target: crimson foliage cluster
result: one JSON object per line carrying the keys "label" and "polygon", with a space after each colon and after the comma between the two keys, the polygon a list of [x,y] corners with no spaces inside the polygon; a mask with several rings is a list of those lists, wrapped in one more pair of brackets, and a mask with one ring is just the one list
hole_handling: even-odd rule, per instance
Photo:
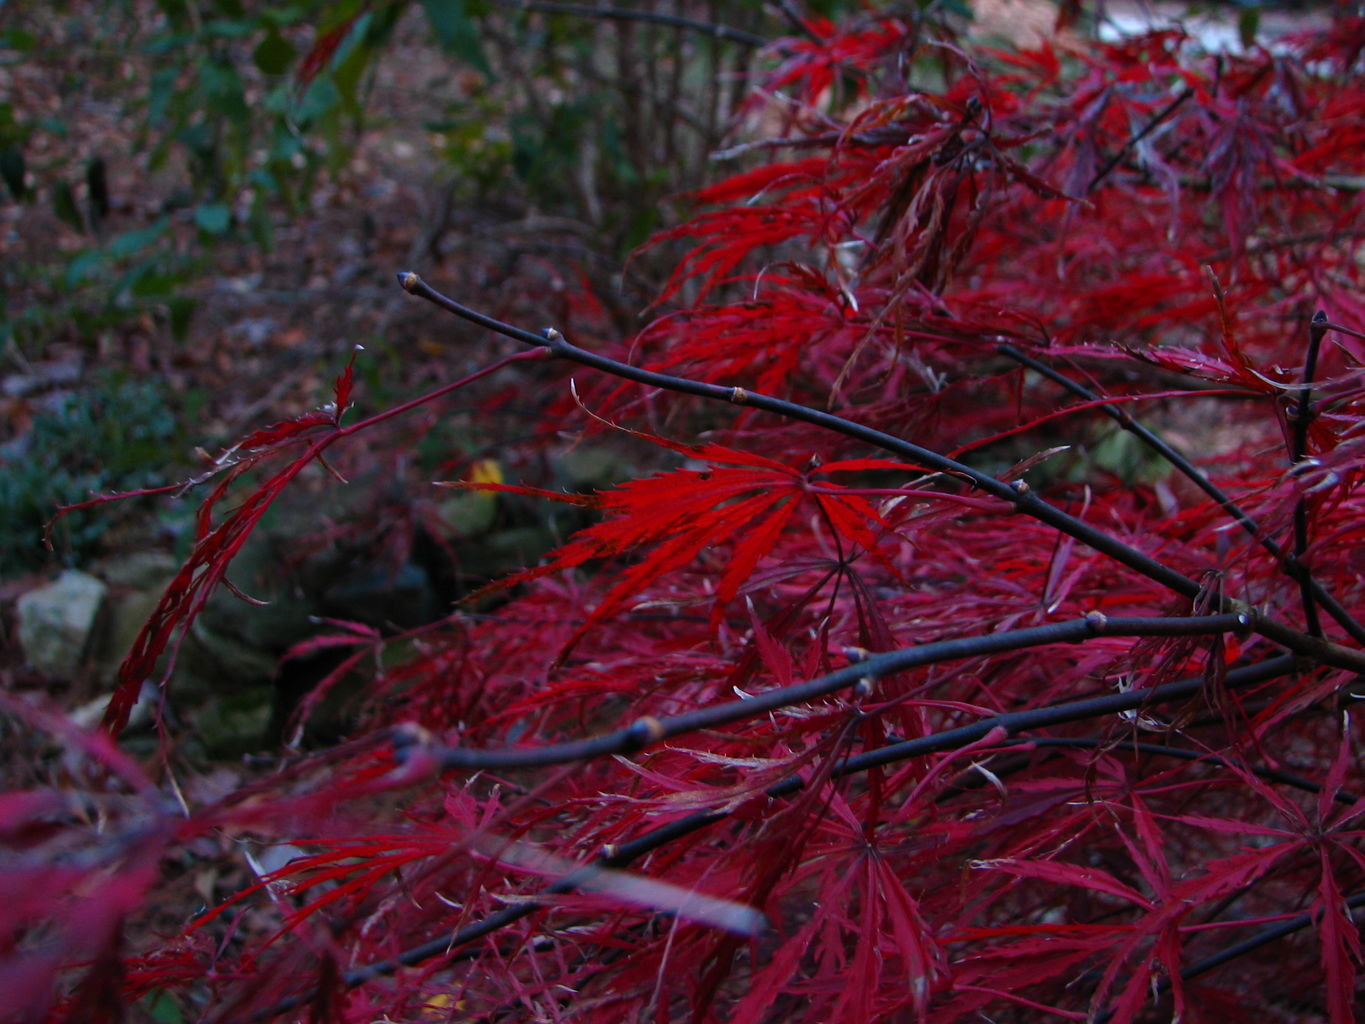
{"label": "crimson foliage cluster", "polygon": [[[197,545],[130,655],[104,732],[89,736],[28,708],[9,709],[61,735],[82,802],[55,788],[7,795],[3,825],[36,853],[5,873],[3,1000],[27,1019],[112,1020],[127,1005],[179,1020],[1083,1020],[1354,1020],[1361,950],[1352,911],[1365,904],[1356,702],[1365,661],[1362,576],[1365,324],[1361,254],[1365,92],[1359,19],[1240,56],[1205,56],[1181,33],[1011,51],[961,46],[896,17],[864,16],[773,43],[732,157],[746,168],[695,193],[696,216],[653,243],[686,252],[637,337],[614,337],[584,295],[574,321],[541,332],[483,317],[405,269],[399,284],[454,316],[459,338],[490,329],[517,346],[478,372],[389,411],[356,414],[348,366],[328,408],[247,436],[206,473]],[[512,482],[463,485],[584,506],[596,519],[538,564],[484,589],[500,597],[395,638],[344,622],[317,640],[347,654],[336,674],[367,678],[352,740],[291,760],[247,788],[196,806],[114,744],[133,702],[285,485],[358,434],[457,390],[477,401],[494,371],[542,380],[563,367],[543,445],[574,429],[650,450],[668,467],[596,494],[566,495]],[[259,886],[161,936],[130,929],[173,865],[195,860],[213,837],[288,843],[296,856]]]}

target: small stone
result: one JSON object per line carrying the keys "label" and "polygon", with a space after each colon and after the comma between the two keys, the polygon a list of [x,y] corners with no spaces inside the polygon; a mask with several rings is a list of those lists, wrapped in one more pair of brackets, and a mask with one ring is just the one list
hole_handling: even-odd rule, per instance
{"label": "small stone", "polygon": [[108,587],[101,580],[76,570],[66,570],[52,583],[25,593],[17,602],[18,631],[20,643],[31,666],[47,674],[68,679],[72,678],[84,663],[99,625],[100,613]]}

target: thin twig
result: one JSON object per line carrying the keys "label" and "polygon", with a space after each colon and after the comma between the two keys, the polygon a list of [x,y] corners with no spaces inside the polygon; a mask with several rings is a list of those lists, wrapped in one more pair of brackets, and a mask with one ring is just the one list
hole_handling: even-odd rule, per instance
{"label": "thin twig", "polygon": [[[1119,407],[1105,405],[1099,407],[1102,412],[1116,421],[1121,428],[1137,437],[1202,490],[1240,526],[1277,560],[1282,570],[1303,587],[1307,587],[1312,596],[1352,638],[1365,645],[1365,627],[1296,560],[1292,558],[1274,539],[1265,534],[1257,522],[1178,451]],[[1031,357],[1009,344],[1002,344],[997,350],[1087,401],[1098,402],[1101,397],[1038,360]]]}
{"label": "thin twig", "polygon": [[[1152,756],[1167,757],[1224,768],[1241,769],[1259,778],[1291,787],[1315,795],[1321,792],[1321,785],[1300,775],[1282,770],[1263,766],[1239,766],[1228,758],[1205,751],[1130,740],[1114,741],[1090,738],[1024,737],[1014,742],[1019,746],[1035,746],[1039,748],[1064,748],[1114,750],[1146,754]],[[1332,793],[1332,799],[1349,806],[1361,799],[1358,794],[1339,789]]]}
{"label": "thin twig", "polygon": [[1088,195],[1104,178],[1108,176],[1134,146],[1144,138],[1185,102],[1193,96],[1193,89],[1185,87],[1139,131],[1130,137],[1120,149],[1094,175],[1085,190]]}
{"label": "thin twig", "polygon": [[747,31],[676,15],[653,11],[626,8],[526,0],[517,4],[520,9],[535,13],[556,14],[612,20],[649,22],[682,29],[751,47],[760,48],[768,45],[769,40]]}
{"label": "thin twig", "polygon": [[818,45],[825,41],[811,28],[809,21],[797,10],[793,0],[778,0],[776,5],[779,11],[783,14],[794,29],[799,32],[812,42]]}
{"label": "thin twig", "polygon": [[[1189,981],[1246,954],[1310,926],[1314,923],[1315,915],[1304,913],[1267,927],[1251,937],[1200,960],[1180,971],[1181,981]],[[1357,892],[1345,900],[1346,909],[1353,910],[1365,907],[1365,892]],[[1154,994],[1159,996],[1169,992],[1172,986],[1168,978],[1163,977],[1155,979]],[[1097,1024],[1103,1024],[1112,1018],[1115,1010],[1108,1010],[1095,1018]]]}
{"label": "thin twig", "polygon": [[[1291,435],[1291,464],[1297,468],[1302,464],[1306,454],[1309,428],[1314,414],[1311,399],[1312,388],[1322,339],[1328,329],[1327,313],[1320,309],[1314,316],[1309,326],[1309,342]],[[1309,544],[1309,531],[1307,497],[1301,494],[1296,503],[1294,513],[1294,550],[1293,563],[1297,567],[1307,632],[1311,636],[1323,636],[1312,586],[1310,572],[1303,560]]]}
{"label": "thin twig", "polygon": [[[1210,956],[1200,960],[1181,971],[1181,979],[1187,981],[1270,943],[1311,925],[1315,915],[1305,913],[1268,927],[1251,937]],[[1365,907],[1365,892],[1358,892],[1345,900],[1346,907],[1352,910]],[[1157,991],[1163,992],[1169,989],[1169,981],[1158,978]]]}
{"label": "thin twig", "polygon": [[[1346,238],[1358,238],[1365,234],[1365,228],[1357,229],[1335,229],[1322,232],[1311,232],[1285,236],[1252,238],[1246,240],[1244,244],[1245,250],[1248,255],[1256,254],[1272,250],[1328,241],[1336,242]],[[1238,254],[1233,248],[1227,247],[1202,258],[1199,262],[1206,265],[1223,262]],[[1337,330],[1349,330],[1332,323],[1331,328]]]}

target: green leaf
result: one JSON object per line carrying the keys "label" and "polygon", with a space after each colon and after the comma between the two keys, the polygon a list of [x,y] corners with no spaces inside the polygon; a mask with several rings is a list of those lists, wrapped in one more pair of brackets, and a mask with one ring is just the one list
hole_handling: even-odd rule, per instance
{"label": "green leaf", "polygon": [[478,25],[471,17],[464,0],[422,0],[422,4],[437,40],[442,49],[460,58],[488,77],[492,78],[492,71],[482,50]]}
{"label": "green leaf", "polygon": [[342,0],[328,4],[316,28],[319,35],[323,34],[354,19],[363,11],[370,6],[371,0]]}
{"label": "green leaf", "polygon": [[126,305],[130,296],[136,296],[144,282],[152,281],[152,286],[155,287],[156,266],[154,261],[146,260],[135,262],[120,276],[116,279],[109,291],[110,298],[119,305]]}
{"label": "green leaf", "polygon": [[297,5],[272,7],[260,12],[260,18],[262,23],[273,28],[293,25],[305,20],[306,16],[304,9]]}
{"label": "green leaf", "polygon": [[[296,135],[288,131],[285,125],[277,125],[271,141],[268,158],[271,163],[290,163],[298,156],[306,156],[306,148],[302,140]],[[274,182],[261,182],[274,189]]]}
{"label": "green leaf", "polygon": [[85,225],[72,189],[69,183],[63,181],[56,185],[53,192],[53,209],[58,218],[74,230],[78,232],[84,233]]}
{"label": "green leaf", "polygon": [[372,12],[366,12],[357,18],[338,44],[329,61],[329,66],[334,69],[343,63],[351,54],[354,50],[364,42],[369,31],[373,18]]}
{"label": "green leaf", "polygon": [[133,254],[158,240],[169,223],[165,217],[151,226],[123,233],[111,240],[107,248],[108,254],[116,258],[122,258]]}
{"label": "green leaf", "polygon": [[25,180],[25,161],[22,151],[16,147],[8,147],[0,151],[0,174],[15,199],[22,201],[28,192]]}
{"label": "green leaf", "polygon": [[0,33],[0,46],[9,49],[24,53],[32,51],[37,44],[37,39],[32,33],[16,28],[9,28]]}
{"label": "green leaf", "polygon": [[65,141],[70,133],[66,120],[57,116],[47,115],[37,118],[37,125],[40,130],[50,133]]}
{"label": "green leaf", "polygon": [[133,297],[145,299],[163,299],[175,293],[185,282],[185,274],[176,272],[158,272],[155,263],[148,263],[132,281],[129,291]]}
{"label": "green leaf", "polygon": [[272,29],[257,46],[253,53],[253,61],[262,72],[268,75],[282,75],[290,68],[296,56],[296,49],[277,30]]}
{"label": "green leaf", "polygon": [[147,1011],[151,1019],[156,1024],[183,1024],[184,1018],[177,1006],[161,992],[154,992],[147,997]]}
{"label": "green leaf", "polygon": [[332,79],[338,90],[344,106],[348,113],[357,118],[361,116],[360,83],[375,53],[374,49],[366,44],[351,48],[343,60],[334,63]]}
{"label": "green leaf", "polygon": [[6,146],[20,144],[26,141],[30,133],[28,126],[19,124],[15,118],[12,104],[5,102],[0,102],[0,143]]}
{"label": "green leaf", "polygon": [[210,109],[227,117],[239,125],[247,123],[250,113],[246,101],[242,82],[236,71],[231,66],[215,63],[205,63],[200,70],[200,78],[203,89],[208,98]]}
{"label": "green leaf", "polygon": [[243,39],[255,32],[255,26],[250,22],[241,20],[215,19],[204,24],[202,31],[206,36],[224,39]]}
{"label": "green leaf", "polygon": [[313,80],[298,101],[293,112],[295,120],[301,125],[306,127],[334,110],[343,100],[340,92],[330,77],[319,76]]}
{"label": "green leaf", "polygon": [[172,25],[180,25],[189,19],[188,5],[185,0],[157,0],[157,5]]}
{"label": "green leaf", "polygon": [[176,341],[183,342],[187,336],[190,324],[196,305],[195,299],[183,296],[178,296],[167,300],[167,307],[171,332]]}
{"label": "green leaf", "polygon": [[286,190],[282,190],[271,175],[263,169],[256,169],[250,176],[250,180],[258,186],[245,225],[246,231],[260,249],[264,251],[272,249],[274,243],[272,205],[268,197],[278,197],[288,204],[293,196]]}
{"label": "green leaf", "polygon": [[176,84],[180,68],[173,66],[159,69],[152,73],[147,92],[147,122],[154,124],[166,117],[172,100],[176,98]]}
{"label": "green leaf", "polygon": [[80,253],[68,261],[65,273],[65,284],[68,289],[73,288],[80,284],[106,261],[105,254],[97,249],[91,249]]}
{"label": "green leaf", "polygon": [[228,231],[232,222],[231,210],[225,203],[201,204],[195,211],[195,223],[199,229],[210,235],[221,235]]}
{"label": "green leaf", "polygon": [[[947,0],[943,4],[934,5],[939,9],[954,16],[959,17],[969,22],[975,21],[976,17],[971,8],[971,4],[963,0]],[[921,3],[921,9],[931,6],[927,3]]]}

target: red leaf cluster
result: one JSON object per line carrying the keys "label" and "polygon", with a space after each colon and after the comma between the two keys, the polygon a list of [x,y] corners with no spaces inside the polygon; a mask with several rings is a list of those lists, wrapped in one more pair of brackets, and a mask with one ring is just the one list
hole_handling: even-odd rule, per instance
{"label": "red leaf cluster", "polygon": [[[666,467],[592,495],[565,496],[522,483],[471,484],[487,492],[567,499],[598,517],[542,561],[479,592],[444,621],[390,639],[342,622],[299,652],[335,646],[378,657],[352,745],[300,757],[245,791],[100,838],[39,790],[0,803],[5,833],[37,850],[72,848],[62,878],[28,867],[4,933],[27,969],[60,975],[56,993],[9,989],[31,1018],[81,1019],[96,1000],[168,999],[183,1019],[455,1019],[827,1021],[1136,1020],[1353,1021],[1362,948],[1351,912],[1365,904],[1356,682],[1365,665],[1362,469],[1362,151],[1359,19],[1241,56],[1204,56],[1178,31],[1107,45],[999,52],[923,38],[909,21],[869,16],[846,26],[806,19],[803,38],[775,45],[755,96],[782,96],[785,135],[738,148],[762,161],[696,192],[697,216],[655,242],[689,246],[640,336],[590,351],[475,314],[404,274],[404,288],[556,360],[578,362],[575,399],[627,426],[628,443],[663,451]],[[280,489],[335,442],[477,380],[519,356],[345,428],[351,369],[337,383],[334,408],[253,433],[206,502],[197,547],[134,649],[125,686],[146,677]],[[288,843],[294,858],[173,936],[123,935],[122,923],[156,886],[152,864],[199,858],[205,836]],[[279,454],[289,459],[216,521],[226,491]],[[69,923],[78,904],[99,926],[77,940]],[[114,803],[116,778],[90,777],[89,792]],[[43,898],[61,906],[44,928],[35,908]],[[602,427],[562,402],[585,433]],[[92,739],[76,760],[101,765]]]}

